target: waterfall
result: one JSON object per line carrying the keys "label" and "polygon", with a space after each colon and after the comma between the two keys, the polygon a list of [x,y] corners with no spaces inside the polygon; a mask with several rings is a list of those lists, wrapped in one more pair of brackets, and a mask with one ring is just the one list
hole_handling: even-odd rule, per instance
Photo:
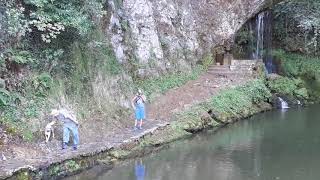
{"label": "waterfall", "polygon": [[278,97],[278,98],[281,103],[281,109],[288,109],[289,107],[287,102],[285,101],[280,97]]}
{"label": "waterfall", "polygon": [[254,58],[257,59],[263,59],[264,62],[268,73],[274,73],[275,71],[275,67],[273,63],[272,54],[271,49],[272,51],[272,15],[270,11],[266,11],[259,13],[256,17],[255,24],[256,22],[256,44]]}
{"label": "waterfall", "polygon": [[256,47],[255,58],[258,59],[262,58],[263,56],[263,51],[264,43],[263,45],[264,39],[264,22],[265,12],[262,12],[257,16],[256,21],[256,31],[257,35],[256,40]]}
{"label": "waterfall", "polygon": [[249,36],[249,40],[250,44],[249,51],[250,52],[249,57],[252,59],[257,59],[256,56],[256,52],[252,50],[254,49],[252,48],[255,48],[254,42],[255,44],[254,39],[255,31],[253,30],[255,30],[253,26],[254,26],[254,23],[251,21],[248,22]]}

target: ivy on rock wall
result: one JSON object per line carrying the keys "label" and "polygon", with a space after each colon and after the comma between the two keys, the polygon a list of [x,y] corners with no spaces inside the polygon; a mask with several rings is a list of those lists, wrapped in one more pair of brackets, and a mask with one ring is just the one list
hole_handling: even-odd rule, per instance
{"label": "ivy on rock wall", "polygon": [[319,37],[320,33],[320,0],[286,0],[276,5],[273,9],[274,17],[274,25],[273,29],[274,33],[274,38],[278,44],[279,47],[283,47],[290,51],[312,54],[319,54],[320,50],[319,43],[320,41]]}

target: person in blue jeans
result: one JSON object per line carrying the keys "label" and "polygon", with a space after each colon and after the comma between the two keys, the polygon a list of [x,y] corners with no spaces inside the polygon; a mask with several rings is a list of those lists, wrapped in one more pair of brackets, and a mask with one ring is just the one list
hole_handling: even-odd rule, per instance
{"label": "person in blue jeans", "polygon": [[70,133],[74,134],[73,135],[73,149],[76,150],[77,150],[79,142],[79,134],[78,130],[79,124],[74,115],[70,112],[64,109],[58,109],[60,110],[55,109],[54,108],[50,114],[52,116],[57,120],[63,123],[63,138],[62,149],[66,149],[67,147],[68,141],[69,143]]}
{"label": "person in blue jeans", "polygon": [[[134,130],[136,130],[138,127],[141,130],[142,128],[143,121],[145,118],[145,108],[146,98],[142,91],[142,90],[139,89],[138,92],[132,100],[131,102],[133,109],[134,107],[135,113],[135,123]],[[138,126],[137,128],[138,122],[138,121],[140,122],[139,127]]]}

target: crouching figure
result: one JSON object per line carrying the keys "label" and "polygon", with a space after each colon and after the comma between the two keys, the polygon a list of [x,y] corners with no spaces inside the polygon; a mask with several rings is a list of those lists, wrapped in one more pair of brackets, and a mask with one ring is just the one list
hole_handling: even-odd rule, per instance
{"label": "crouching figure", "polygon": [[59,121],[63,123],[63,138],[62,149],[66,149],[69,142],[70,134],[71,132],[73,135],[73,149],[76,150],[77,150],[79,142],[79,134],[78,130],[79,124],[74,114],[71,112],[65,109],[53,109],[50,114],[50,115],[54,117],[56,121]]}

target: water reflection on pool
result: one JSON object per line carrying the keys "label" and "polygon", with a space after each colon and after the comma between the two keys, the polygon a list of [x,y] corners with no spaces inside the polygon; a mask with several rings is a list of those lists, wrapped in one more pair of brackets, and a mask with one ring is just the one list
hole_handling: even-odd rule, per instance
{"label": "water reflection on pool", "polygon": [[307,108],[290,109],[286,111],[278,110],[257,115],[247,120],[234,124],[215,133],[211,132],[200,134],[191,139],[173,143],[170,148],[161,151],[143,158],[139,158],[122,163],[111,170],[106,170],[101,167],[96,167],[76,176],[68,178],[78,180],[86,179],[121,180],[228,180],[269,180],[273,179],[292,180],[313,180],[320,179],[320,105]]}

